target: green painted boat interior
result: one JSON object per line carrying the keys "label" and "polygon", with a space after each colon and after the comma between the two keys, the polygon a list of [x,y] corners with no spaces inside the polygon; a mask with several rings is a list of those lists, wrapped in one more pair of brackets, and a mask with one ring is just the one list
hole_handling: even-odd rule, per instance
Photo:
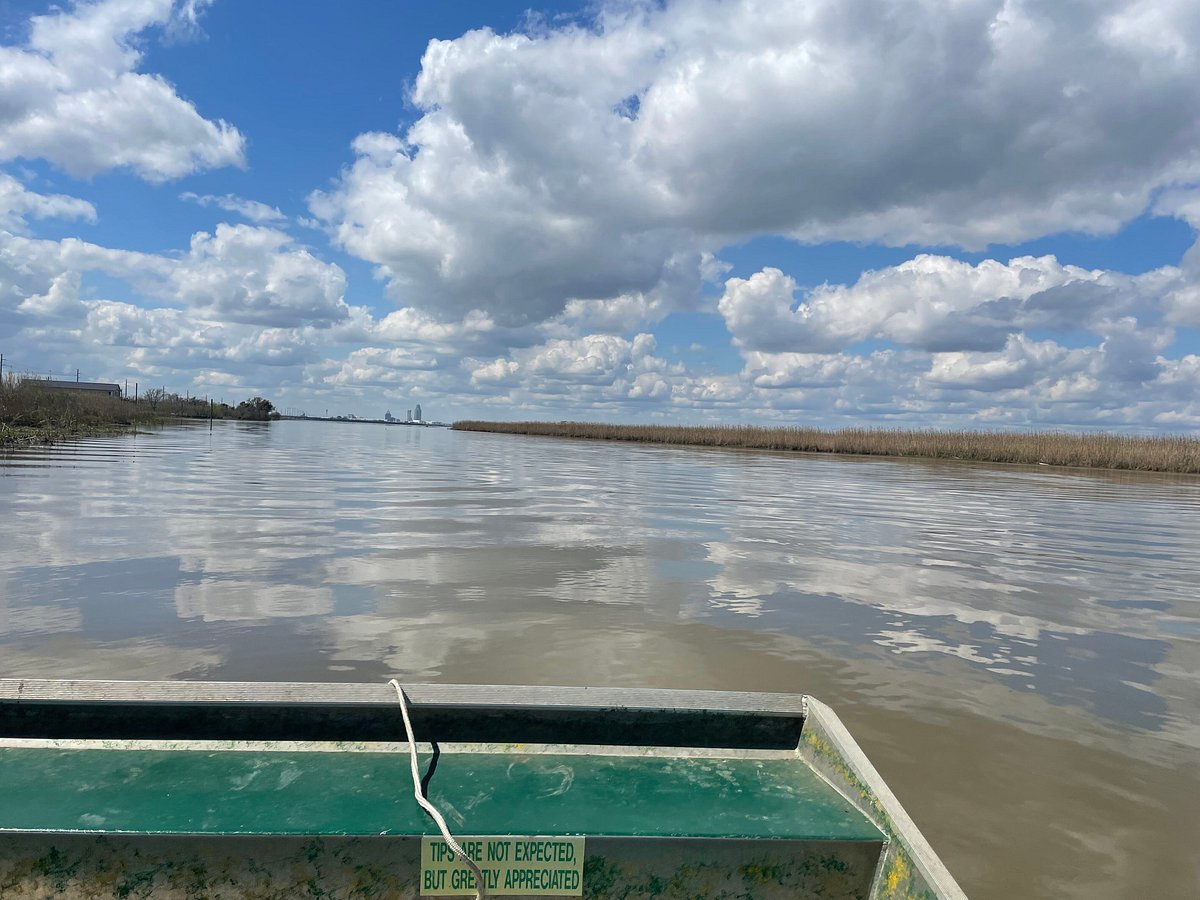
{"label": "green painted boat interior", "polygon": [[[267,750],[64,749],[56,747],[0,748],[0,831],[242,835],[415,835],[436,833],[436,827],[414,802],[407,752],[330,752]],[[526,753],[516,752],[444,752],[438,755],[427,793],[456,831],[472,834],[566,834],[659,837],[705,837],[881,842],[884,838],[876,826],[796,756],[680,758],[668,756]],[[429,769],[433,754],[423,753],[420,761],[423,774]]]}

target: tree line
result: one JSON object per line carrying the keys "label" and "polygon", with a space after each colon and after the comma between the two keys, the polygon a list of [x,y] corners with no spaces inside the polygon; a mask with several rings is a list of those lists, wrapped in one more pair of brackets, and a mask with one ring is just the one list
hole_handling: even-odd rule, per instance
{"label": "tree line", "polygon": [[223,402],[211,401],[196,397],[167,392],[162,388],[148,390],[139,396],[137,402],[146,405],[157,414],[171,417],[232,419],[254,421],[268,421],[280,418],[271,401],[257,395],[232,406]]}

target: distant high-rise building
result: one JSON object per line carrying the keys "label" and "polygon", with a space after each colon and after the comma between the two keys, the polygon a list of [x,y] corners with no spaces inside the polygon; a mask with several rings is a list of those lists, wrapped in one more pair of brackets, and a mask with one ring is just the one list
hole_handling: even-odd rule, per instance
{"label": "distant high-rise building", "polygon": [[412,410],[411,408],[406,411],[406,421],[411,422],[413,419]]}
{"label": "distant high-rise building", "polygon": [[422,421],[422,411],[419,402],[414,409],[415,417],[417,421]]}
{"label": "distant high-rise building", "polygon": [[393,416],[389,410],[387,410],[384,417],[385,422],[391,423],[391,422],[395,421]]}

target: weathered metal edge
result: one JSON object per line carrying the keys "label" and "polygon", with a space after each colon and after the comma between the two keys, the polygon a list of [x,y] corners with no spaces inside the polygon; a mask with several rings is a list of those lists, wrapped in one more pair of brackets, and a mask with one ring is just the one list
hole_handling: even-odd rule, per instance
{"label": "weathered metal edge", "polygon": [[[819,731],[828,740],[840,766],[830,766],[831,761],[812,758],[820,755],[820,748],[812,747],[803,736],[799,752],[815,764],[813,768],[867,815],[896,843],[901,845],[892,852],[902,849],[939,900],[966,900],[966,895],[885,782],[832,709],[814,698],[807,696],[804,732],[809,734]],[[872,897],[885,897],[894,895],[878,878]],[[842,765],[849,771],[838,771]]]}
{"label": "weathered metal edge", "polygon": [[[10,749],[83,750],[94,751],[231,752],[391,753],[408,755],[410,746],[405,742],[191,740],[10,738],[0,737],[0,751]],[[505,754],[621,757],[626,758],[795,760],[802,765],[794,749],[784,750],[761,749],[534,743],[485,743],[439,742],[438,749],[443,754]],[[418,751],[426,757],[428,745],[418,740]]]}
{"label": "weathered metal edge", "polygon": [[[397,701],[394,689],[384,683],[308,683],[78,680],[0,678],[0,702],[33,703],[125,703],[173,705],[214,704],[312,706],[361,706],[394,707]],[[499,711],[523,708],[576,711],[611,710],[670,710],[750,713],[765,716],[804,717],[805,699],[803,694],[551,686],[432,684],[404,684],[405,693],[414,708],[475,708]]]}

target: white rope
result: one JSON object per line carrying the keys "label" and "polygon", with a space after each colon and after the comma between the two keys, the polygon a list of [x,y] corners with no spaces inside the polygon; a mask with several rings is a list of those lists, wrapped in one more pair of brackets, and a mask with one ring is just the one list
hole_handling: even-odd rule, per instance
{"label": "white rope", "polygon": [[415,739],[409,716],[407,699],[400,683],[394,678],[387,683],[395,688],[398,698],[409,745],[412,777],[415,800],[430,816],[438,826],[447,845],[470,869],[474,873],[477,890],[475,895],[478,900],[487,896],[483,876],[479,867],[466,853],[451,833],[441,813],[422,794],[417,752],[415,744]]}

